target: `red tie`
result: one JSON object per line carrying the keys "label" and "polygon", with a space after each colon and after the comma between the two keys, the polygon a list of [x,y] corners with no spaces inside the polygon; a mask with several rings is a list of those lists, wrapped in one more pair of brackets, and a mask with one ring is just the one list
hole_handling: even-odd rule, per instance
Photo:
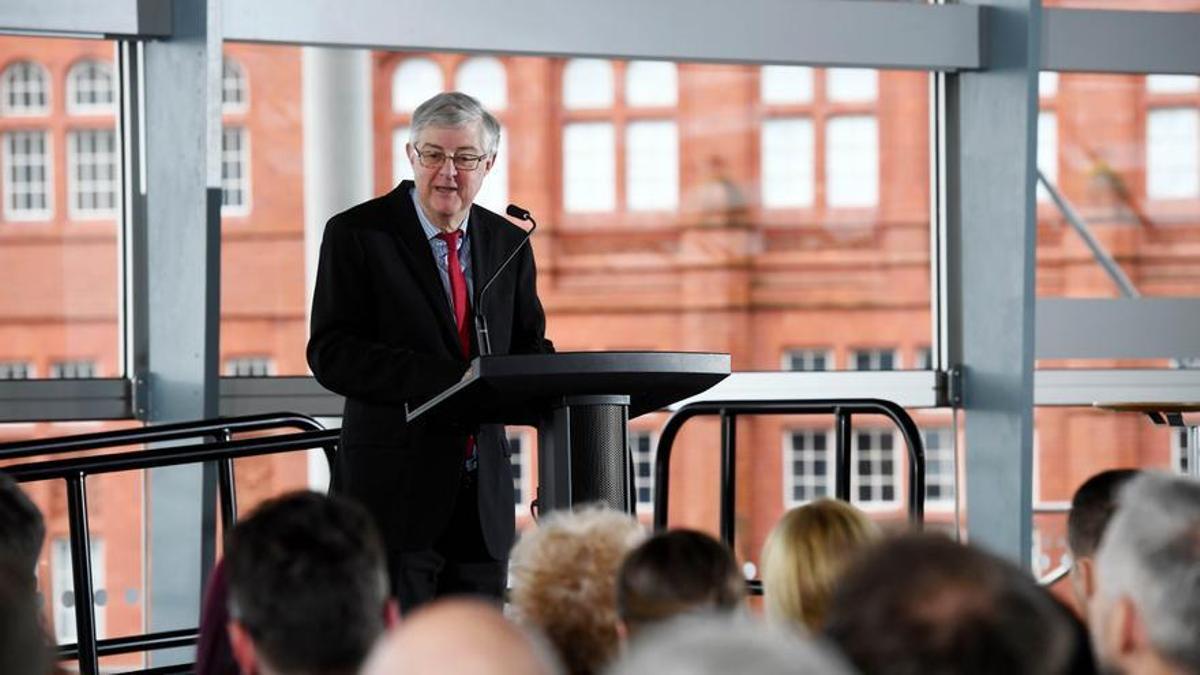
{"label": "red tie", "polygon": [[[470,335],[467,320],[469,312],[469,302],[466,282],[458,254],[458,245],[462,235],[462,229],[451,232],[441,232],[436,236],[447,243],[448,251],[447,266],[449,275],[453,308],[463,357],[470,358]],[[468,436],[465,452],[465,457],[469,460],[473,456],[475,447],[475,436]]]}
{"label": "red tie", "polygon": [[447,265],[449,276],[453,307],[459,339],[464,357],[470,358],[470,335],[467,320],[469,312],[469,302],[466,282],[458,255],[458,246],[462,233],[461,229],[450,232],[440,232],[437,237],[445,241],[448,247],[448,254]]}

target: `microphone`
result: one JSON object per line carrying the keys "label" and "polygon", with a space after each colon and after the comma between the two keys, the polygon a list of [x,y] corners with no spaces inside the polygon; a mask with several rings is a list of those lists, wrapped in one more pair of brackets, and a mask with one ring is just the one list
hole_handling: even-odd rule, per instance
{"label": "microphone", "polygon": [[509,204],[506,209],[506,213],[513,218],[530,222],[531,226],[522,239],[486,282],[479,293],[475,308],[474,319],[478,347],[480,356],[486,356],[492,353],[486,318],[483,311],[484,297],[490,287],[520,251],[522,247],[526,245],[538,225],[529,211],[514,204]]}

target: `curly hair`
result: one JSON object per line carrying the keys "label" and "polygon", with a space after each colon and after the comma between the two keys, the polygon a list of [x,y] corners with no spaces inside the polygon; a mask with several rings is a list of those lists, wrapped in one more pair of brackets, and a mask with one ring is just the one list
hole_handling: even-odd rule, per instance
{"label": "curly hair", "polygon": [[625,556],[644,538],[644,530],[632,516],[600,506],[587,506],[574,511],[553,513],[542,519],[536,527],[523,533],[512,551],[510,566],[512,582],[510,600],[517,619],[540,629],[554,645],[572,675],[592,675],[603,670],[617,655],[619,646],[615,590],[617,572]]}

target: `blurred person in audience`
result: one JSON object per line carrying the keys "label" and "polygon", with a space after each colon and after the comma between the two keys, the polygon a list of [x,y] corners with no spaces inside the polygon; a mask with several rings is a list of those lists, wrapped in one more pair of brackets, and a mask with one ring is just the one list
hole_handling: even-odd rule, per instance
{"label": "blurred person in audience", "polygon": [[36,589],[36,569],[46,531],[44,520],[41,512],[14,480],[6,474],[0,473],[0,564],[7,564],[24,573],[23,582],[28,584],[31,589]]}
{"label": "blurred person in audience", "polygon": [[1134,675],[1168,673],[1200,674],[1200,481],[1194,478],[1146,471],[1133,479],[1119,494],[1118,507],[1096,553],[1095,594],[1090,605],[1090,627],[1097,656],[1104,672]]}
{"label": "blurred person in audience", "polygon": [[463,597],[436,601],[423,606],[407,617],[378,643],[363,670],[362,675],[440,675],[444,673],[459,675],[556,675],[562,671],[551,648],[538,636],[532,635],[505,618],[495,605]]}
{"label": "blurred person in audience", "polygon": [[347,500],[308,492],[297,492],[266,501],[231,531],[226,557],[229,579],[229,635],[234,657],[244,675],[303,673],[307,675],[356,673],[385,626],[398,620],[398,608],[389,595],[386,565],[381,541],[365,509]]}
{"label": "blurred person in audience", "polygon": [[617,576],[617,611],[626,637],[634,638],[646,629],[678,615],[699,612],[734,613],[744,605],[745,581],[731,552],[723,543],[700,531],[680,529],[654,535],[635,548],[622,563]]}
{"label": "blurred person in audience", "polygon": [[864,675],[911,675],[994,674],[1053,675],[1076,672],[1076,646],[1069,613],[1026,573],[1000,558],[939,535],[911,534],[881,543],[846,569],[833,594],[824,632]]}
{"label": "blurred person in audience", "polygon": [[848,562],[880,538],[879,529],[861,510],[844,501],[824,498],[789,510],[769,533],[762,553],[764,597],[768,618],[803,626],[810,630],[819,630],[823,623],[832,587]]}
{"label": "blurred person in audience", "polygon": [[510,572],[512,581],[510,601],[517,620],[541,630],[554,646],[571,675],[591,675],[601,672],[618,653],[620,643],[616,607],[616,580],[618,568],[626,556],[644,537],[644,531],[634,518],[624,513],[599,506],[586,506],[573,511],[556,511],[541,519],[536,527],[523,532],[512,551]]}
{"label": "blurred person in audience", "polygon": [[1135,469],[1115,469],[1101,472],[1092,476],[1079,487],[1073,496],[1067,522],[1067,539],[1071,557],[1069,577],[1073,596],[1080,615],[1086,619],[1090,600],[1095,592],[1095,554],[1103,534],[1116,508],[1118,491],[1140,472]]}
{"label": "blurred person in audience", "polygon": [[224,557],[216,562],[205,588],[201,611],[197,641],[195,671],[196,675],[237,675],[238,667],[233,657],[227,626],[229,621],[228,604],[228,569],[226,561]]}
{"label": "blurred person in audience", "polygon": [[609,675],[727,675],[733,673],[740,675],[849,675],[853,672],[835,652],[820,641],[777,626],[765,626],[746,618],[714,616],[687,616],[650,628],[643,639],[633,643],[628,653],[609,671]]}
{"label": "blurred person in audience", "polygon": [[45,675],[55,671],[51,648],[38,611],[37,596],[29,581],[29,570],[6,562],[0,562],[0,673],[7,675]]}

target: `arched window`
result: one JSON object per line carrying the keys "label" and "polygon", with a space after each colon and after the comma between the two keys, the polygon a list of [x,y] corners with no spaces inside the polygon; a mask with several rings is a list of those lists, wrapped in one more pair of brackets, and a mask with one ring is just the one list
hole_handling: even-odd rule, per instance
{"label": "arched window", "polygon": [[19,61],[8,66],[0,77],[0,113],[14,115],[34,115],[48,113],[49,101],[48,77],[44,68],[39,64],[29,61]]}
{"label": "arched window", "polygon": [[248,84],[243,67],[237,62],[226,55],[223,59],[222,76],[222,108],[224,112],[234,112],[244,110],[248,104]]}
{"label": "arched window", "polygon": [[108,113],[112,111],[115,98],[112,68],[110,64],[98,60],[88,59],[79,62],[72,66],[68,74],[67,83],[67,97],[69,109],[72,113]]}
{"label": "arched window", "polygon": [[762,102],[769,104],[799,104],[810,103],[813,98],[813,68],[801,66],[766,65],[761,69],[760,89]]}
{"label": "arched window", "polygon": [[490,112],[501,111],[507,107],[507,81],[506,72],[502,63],[494,57],[475,57],[465,61],[459,66],[456,76],[455,88],[478,99]]}
{"label": "arched window", "polygon": [[423,58],[412,58],[404,61],[395,69],[392,80],[392,107],[395,112],[412,112],[424,101],[444,90],[444,80],[440,67],[431,60]]}
{"label": "arched window", "polygon": [[613,106],[614,98],[614,78],[612,65],[609,61],[597,59],[571,59],[565,66],[563,78],[563,106],[568,109],[605,108]]}
{"label": "arched window", "polygon": [[625,75],[626,87],[626,104],[630,106],[645,107],[674,106],[678,99],[677,92],[678,88],[676,64],[670,62],[640,61],[632,61],[627,66]]}

